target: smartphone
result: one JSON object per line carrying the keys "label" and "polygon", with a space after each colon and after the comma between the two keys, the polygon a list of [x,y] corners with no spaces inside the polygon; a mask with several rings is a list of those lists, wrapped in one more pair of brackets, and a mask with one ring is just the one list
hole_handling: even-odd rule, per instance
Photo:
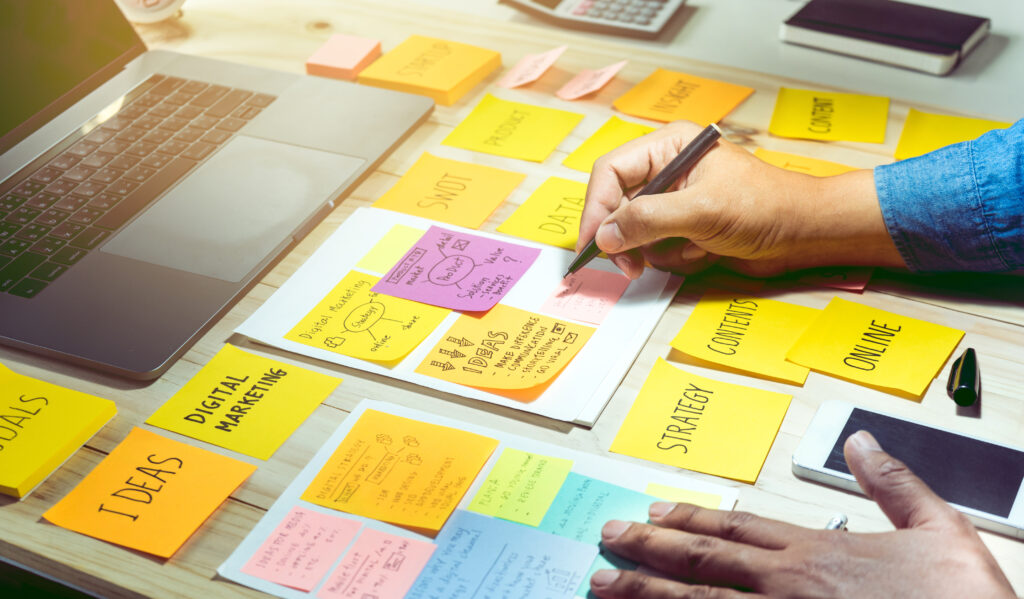
{"label": "smartphone", "polygon": [[903,462],[941,497],[966,515],[978,527],[1024,540],[1024,450],[964,435],[864,409],[839,401],[826,401],[820,407],[793,456],[792,470],[798,477],[859,493],[863,493],[847,467],[843,454],[843,445],[848,437],[859,430],[866,430],[876,438],[884,450]]}

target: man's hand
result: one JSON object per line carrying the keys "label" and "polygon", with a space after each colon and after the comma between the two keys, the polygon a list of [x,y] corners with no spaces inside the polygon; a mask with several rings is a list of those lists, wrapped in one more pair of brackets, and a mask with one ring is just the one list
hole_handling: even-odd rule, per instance
{"label": "man's hand", "polygon": [[876,501],[898,530],[886,533],[864,534],[808,529],[744,513],[709,510],[686,504],[654,503],[650,509],[651,524],[608,521],[602,532],[604,547],[666,577],[630,571],[600,570],[591,578],[592,593],[603,599],[633,598],[654,599],[775,597],[780,598],[832,597],[865,598],[1015,598],[1010,584],[972,526],[965,517],[936,495],[902,463],[885,453],[870,434],[862,431],[850,436],[844,447],[846,461],[865,493]]}

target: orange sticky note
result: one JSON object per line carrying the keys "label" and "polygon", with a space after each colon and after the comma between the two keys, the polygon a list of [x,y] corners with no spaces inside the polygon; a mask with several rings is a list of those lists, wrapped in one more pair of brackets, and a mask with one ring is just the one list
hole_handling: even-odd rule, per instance
{"label": "orange sticky note", "polygon": [[599,90],[609,83],[615,76],[629,61],[623,60],[600,69],[594,70],[584,69],[555,93],[557,97],[569,101],[576,100]]}
{"label": "orange sticky note", "polygon": [[335,34],[330,37],[327,42],[318,49],[307,59],[306,66],[307,74],[325,77],[354,81],[359,73],[381,55],[381,46],[380,41],[372,39],[339,34]]}
{"label": "orange sticky note", "polygon": [[765,162],[784,169],[820,177],[827,177],[857,170],[857,168],[837,163],[781,152],[766,150],[758,147],[754,152],[755,156]]}
{"label": "orange sticky note", "polygon": [[460,430],[366,409],[303,494],[302,499],[318,505],[406,527],[438,531],[452,512],[498,444],[497,440]]}
{"label": "orange sticky note", "polygon": [[43,514],[44,518],[57,525],[89,536],[165,558],[171,556],[236,488],[255,471],[256,466],[134,427],[129,435],[63,499]]}
{"label": "orange sticky note", "polygon": [[503,76],[497,81],[497,85],[507,88],[514,88],[534,82],[542,76],[557,60],[569,46],[562,45],[547,52],[525,56]]}
{"label": "orange sticky note", "polygon": [[613,102],[614,108],[626,114],[663,122],[685,119],[704,126],[722,119],[754,92],[752,88],[659,68],[646,79],[635,86]]}

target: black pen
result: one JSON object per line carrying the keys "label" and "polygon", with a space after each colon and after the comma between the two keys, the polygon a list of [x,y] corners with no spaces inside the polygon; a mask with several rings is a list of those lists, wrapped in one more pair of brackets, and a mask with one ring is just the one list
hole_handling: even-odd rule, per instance
{"label": "black pen", "polygon": [[[674,182],[695,165],[700,158],[715,145],[722,133],[718,126],[712,123],[691,140],[675,158],[633,197],[663,193]],[[564,276],[567,277],[582,268],[601,252],[595,239],[591,239],[585,247],[573,260]]]}

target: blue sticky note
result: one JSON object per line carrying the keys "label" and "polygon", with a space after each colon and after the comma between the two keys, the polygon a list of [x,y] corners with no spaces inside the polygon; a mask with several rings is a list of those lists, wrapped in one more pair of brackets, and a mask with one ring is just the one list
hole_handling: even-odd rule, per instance
{"label": "blue sticky note", "polygon": [[584,578],[597,553],[597,546],[553,535],[523,525],[457,509],[444,526],[435,541],[438,546],[407,595],[406,599],[439,599],[527,597],[545,599],[571,599],[581,584],[590,580]]}

